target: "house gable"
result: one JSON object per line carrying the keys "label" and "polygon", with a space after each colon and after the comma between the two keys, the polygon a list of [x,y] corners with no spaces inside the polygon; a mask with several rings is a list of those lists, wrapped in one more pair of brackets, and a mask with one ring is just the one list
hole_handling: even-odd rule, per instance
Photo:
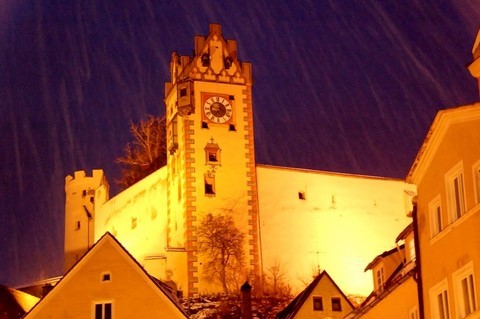
{"label": "house gable", "polygon": [[[342,318],[353,310],[355,308],[350,301],[325,270],[314,279],[312,283],[308,286],[282,311],[276,316],[281,319],[294,318],[310,318],[319,316],[333,318]],[[318,306],[314,306],[314,300],[321,301],[321,310]],[[334,305],[337,301],[340,307],[333,310],[336,306]]]}
{"label": "house gable", "polygon": [[66,317],[90,318],[94,315],[95,303],[111,303],[113,318],[155,317],[186,318],[187,316],[165,289],[158,285],[114,238],[111,234],[106,233],[97,243],[64,277],[53,289],[50,293],[46,296],[29,312],[25,318]]}
{"label": "house gable", "polygon": [[[406,181],[419,186],[426,172],[431,169],[431,165],[438,153],[442,157],[446,155],[455,156],[455,149],[462,147],[462,143],[467,143],[466,136],[460,134],[469,134],[468,125],[478,126],[480,122],[480,102],[475,104],[448,109],[438,112],[417,155],[407,176]],[[450,150],[448,153],[441,153],[441,147],[447,144],[446,149]]]}

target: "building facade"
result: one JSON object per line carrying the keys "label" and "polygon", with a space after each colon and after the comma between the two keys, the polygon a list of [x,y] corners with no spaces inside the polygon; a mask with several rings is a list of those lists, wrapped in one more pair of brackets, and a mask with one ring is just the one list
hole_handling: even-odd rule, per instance
{"label": "building facade", "polygon": [[433,122],[421,149],[406,179],[418,186],[418,215],[417,219],[421,269],[422,287],[424,304],[425,318],[476,318],[480,315],[477,289],[480,285],[480,258],[478,230],[480,223],[480,103],[440,111]]}
{"label": "building facade", "polygon": [[[207,214],[231,216],[239,230],[246,235],[244,250],[246,270],[238,275],[249,278],[255,289],[255,280],[261,276],[263,269],[280,262],[286,271],[294,292],[302,290],[306,281],[321,268],[330,270],[342,288],[349,293],[367,293],[372,290],[370,278],[362,272],[363,267],[377,252],[393,247],[392,233],[399,233],[409,222],[406,212],[410,210],[410,197],[406,194],[415,188],[401,180],[282,167],[258,165],[255,160],[252,91],[252,66],[238,61],[236,41],[224,39],[220,25],[211,25],[209,35],[195,37],[194,57],[180,56],[173,52],[170,67],[171,77],[165,88],[168,157],[166,166],[112,198],[108,198],[108,184],[99,169],[91,177],[80,171],[66,178],[66,220],[65,241],[66,269],[72,266],[91,243],[99,239],[107,231],[113,234],[150,274],[161,279],[173,280],[186,295],[197,295],[219,290],[217,285],[204,277],[205,258],[197,250],[197,227]],[[93,228],[94,239],[86,240]]]}

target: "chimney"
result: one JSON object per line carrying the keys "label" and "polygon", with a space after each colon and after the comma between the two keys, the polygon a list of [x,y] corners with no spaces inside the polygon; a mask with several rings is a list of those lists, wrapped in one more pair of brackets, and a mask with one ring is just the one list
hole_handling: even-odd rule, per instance
{"label": "chimney", "polygon": [[242,319],[252,319],[252,310],[251,295],[251,291],[252,287],[247,281],[241,286],[242,302]]}

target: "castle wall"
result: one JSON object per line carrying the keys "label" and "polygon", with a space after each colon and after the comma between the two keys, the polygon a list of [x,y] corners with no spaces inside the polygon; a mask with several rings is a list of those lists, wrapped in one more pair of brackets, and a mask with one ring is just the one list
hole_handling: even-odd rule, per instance
{"label": "castle wall", "polygon": [[[166,184],[167,168],[163,167],[125,190],[105,203],[95,205],[95,240],[101,238],[106,231],[112,233],[149,273],[157,278],[164,279],[169,268],[166,259],[166,229],[167,225],[166,202]],[[173,264],[171,268],[176,268]]]}
{"label": "castle wall", "polygon": [[367,296],[373,288],[370,274],[363,271],[372,259],[380,252],[394,248],[395,235],[401,232],[411,220],[407,217],[411,202],[403,190],[415,190],[414,186],[399,180],[378,178],[290,168],[258,165],[257,169],[263,264],[265,270],[279,261],[282,269],[287,272],[287,282],[297,291],[304,288],[304,282],[311,282],[311,276],[319,267],[328,271],[336,280],[341,289],[347,293],[362,293]]}

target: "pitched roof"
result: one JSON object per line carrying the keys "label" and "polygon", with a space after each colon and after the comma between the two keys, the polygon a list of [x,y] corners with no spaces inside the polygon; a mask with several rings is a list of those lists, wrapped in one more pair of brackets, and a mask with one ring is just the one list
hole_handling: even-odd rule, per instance
{"label": "pitched roof", "polygon": [[37,303],[26,316],[25,318],[29,318],[29,315],[39,307],[53,298],[60,293],[61,289],[72,279],[77,271],[85,266],[101,248],[110,243],[120,254],[122,258],[139,272],[140,274],[146,282],[154,285],[158,290],[159,295],[166,297],[171,303],[187,319],[188,315],[179,303],[176,297],[166,285],[157,279],[150,276],[145,270],[136,260],[120,243],[111,233],[106,232],[82,257],[63,277],[44,298]]}
{"label": "pitched roof", "polygon": [[352,308],[356,308],[354,306],[348,298],[338,286],[325,270],[324,270],[298,295],[281,311],[277,315],[277,319],[286,319],[293,318],[303,305],[318,284],[322,279],[322,278],[326,278],[332,282],[335,287],[340,293]]}
{"label": "pitched roof", "polygon": [[0,317],[8,319],[16,319],[21,317],[27,312],[38,302],[39,298],[20,291],[15,289],[0,285]]}
{"label": "pitched roof", "polygon": [[401,249],[404,248],[404,245],[402,245],[398,248],[396,247],[388,251],[386,251],[381,254],[377,256],[368,264],[364,270],[365,272],[368,270],[372,269],[383,259],[393,254],[399,250],[397,249]]}
{"label": "pitched roof", "polygon": [[406,182],[416,184],[424,172],[428,167],[432,159],[432,155],[436,153],[440,142],[443,138],[449,128],[452,124],[478,120],[480,119],[480,103],[478,102],[470,105],[460,106],[439,111],[432,123],[428,132],[406,177]]}
{"label": "pitched roof", "polygon": [[405,239],[412,231],[413,233],[413,222],[412,222],[398,235],[396,239],[396,243],[400,241],[401,240]]}

